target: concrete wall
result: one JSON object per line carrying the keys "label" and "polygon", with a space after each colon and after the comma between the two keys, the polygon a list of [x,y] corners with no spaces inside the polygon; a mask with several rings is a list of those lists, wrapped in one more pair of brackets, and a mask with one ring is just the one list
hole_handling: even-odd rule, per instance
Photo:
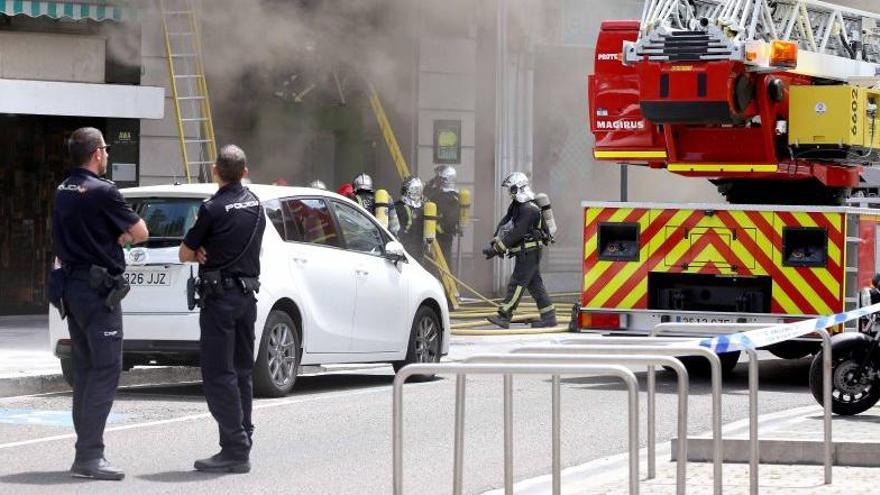
{"label": "concrete wall", "polygon": [[21,32],[0,32],[0,77],[10,79],[24,79],[92,83],[103,83],[105,79],[106,42],[102,37]]}
{"label": "concrete wall", "polygon": [[[457,172],[459,186],[473,191],[475,183],[475,153],[476,89],[475,73],[476,55],[476,41],[473,36],[461,38],[440,36],[428,34],[420,39],[418,117],[417,172],[424,181],[431,179],[435,167],[433,142],[434,122],[438,120],[461,120],[461,164],[453,164]],[[462,253],[471,253],[474,245],[473,229],[467,228],[462,243]]]}

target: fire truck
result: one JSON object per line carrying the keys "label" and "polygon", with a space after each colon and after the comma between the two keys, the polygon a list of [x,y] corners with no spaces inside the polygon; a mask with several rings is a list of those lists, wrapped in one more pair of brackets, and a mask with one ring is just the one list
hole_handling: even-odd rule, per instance
{"label": "fire truck", "polygon": [[[647,0],[640,20],[603,22],[597,42],[594,70],[588,81],[589,118],[596,160],[645,166],[712,181],[729,203],[717,205],[614,203],[584,202],[584,277],[580,303],[576,309],[578,328],[643,332],[660,322],[785,322],[842,311],[859,306],[858,288],[866,286],[878,268],[877,237],[880,210],[849,205],[845,201],[859,186],[864,169],[880,163],[880,15],[813,0]],[[770,349],[782,357],[802,357],[813,349],[794,341]]]}

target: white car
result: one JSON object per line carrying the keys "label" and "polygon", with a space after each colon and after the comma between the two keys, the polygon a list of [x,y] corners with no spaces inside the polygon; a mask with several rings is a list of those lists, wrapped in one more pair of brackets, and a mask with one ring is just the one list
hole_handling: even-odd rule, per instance
{"label": "white car", "polygon": [[[264,396],[281,396],[291,391],[300,365],[340,363],[390,362],[397,368],[413,362],[435,362],[448,352],[450,331],[448,308],[441,284],[405,252],[401,244],[364,209],[340,195],[318,189],[259,185],[248,186],[261,200],[268,220],[262,243],[260,287],[257,306],[254,382],[255,393]],[[123,302],[123,356],[125,369],[138,365],[199,365],[199,308],[188,309],[187,280],[198,275],[197,265],[178,262],[178,248],[186,231],[194,224],[200,204],[217,191],[215,183],[140,187],[120,191],[149,226],[150,240],[129,250],[125,275],[132,289]],[[69,383],[72,378],[70,340],[66,322],[50,307],[50,342]]]}

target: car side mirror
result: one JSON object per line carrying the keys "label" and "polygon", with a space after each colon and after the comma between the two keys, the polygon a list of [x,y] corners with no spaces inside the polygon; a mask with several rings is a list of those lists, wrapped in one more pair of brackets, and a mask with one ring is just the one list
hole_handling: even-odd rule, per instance
{"label": "car side mirror", "polygon": [[403,246],[400,242],[396,241],[389,241],[385,247],[385,254],[386,258],[387,258],[395,263],[400,262],[407,262],[406,252]]}

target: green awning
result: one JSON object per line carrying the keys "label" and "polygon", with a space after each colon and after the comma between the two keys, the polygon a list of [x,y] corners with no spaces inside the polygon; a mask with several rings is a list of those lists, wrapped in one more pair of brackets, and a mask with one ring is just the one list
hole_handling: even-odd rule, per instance
{"label": "green awning", "polygon": [[135,20],[137,16],[137,10],[130,7],[125,7],[111,4],[70,1],[5,0],[4,0],[0,0],[0,14],[11,16],[22,15],[32,17],[48,17],[53,19],[77,21],[87,19],[95,21],[122,21]]}

